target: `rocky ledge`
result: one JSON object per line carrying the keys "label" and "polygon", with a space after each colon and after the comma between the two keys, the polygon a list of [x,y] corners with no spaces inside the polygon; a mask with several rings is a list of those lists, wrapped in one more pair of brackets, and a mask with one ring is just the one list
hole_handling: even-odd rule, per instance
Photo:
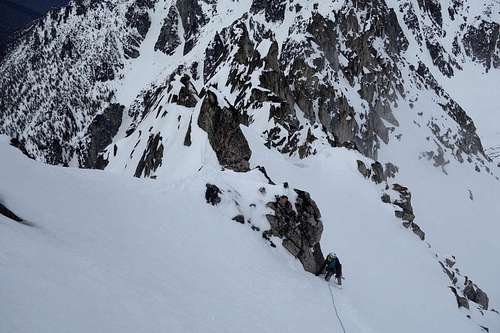
{"label": "rocky ledge", "polygon": [[287,196],[278,196],[275,201],[267,203],[267,207],[273,210],[274,214],[265,215],[270,224],[271,228],[263,234],[278,237],[282,239],[282,245],[294,256],[301,262],[305,270],[312,273],[316,273],[320,268],[324,261],[324,257],[321,250],[320,241],[323,230],[323,226],[320,212],[315,202],[311,198],[309,193],[296,189],[297,197],[294,205]]}

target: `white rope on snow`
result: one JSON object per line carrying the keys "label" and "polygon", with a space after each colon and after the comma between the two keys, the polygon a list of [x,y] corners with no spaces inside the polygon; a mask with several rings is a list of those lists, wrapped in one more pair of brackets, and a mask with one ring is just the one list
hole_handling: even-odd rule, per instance
{"label": "white rope on snow", "polygon": [[333,291],[330,284],[328,282],[328,285],[330,292],[333,306],[338,320],[341,326],[344,333],[346,333],[346,331],[342,321],[340,317],[335,303]]}

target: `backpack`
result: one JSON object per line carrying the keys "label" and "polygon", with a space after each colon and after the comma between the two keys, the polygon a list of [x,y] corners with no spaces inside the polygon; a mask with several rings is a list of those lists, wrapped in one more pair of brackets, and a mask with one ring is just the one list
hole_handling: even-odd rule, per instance
{"label": "backpack", "polygon": [[335,272],[336,276],[340,276],[341,278],[342,274],[342,264],[338,261],[335,267]]}
{"label": "backpack", "polygon": [[332,270],[336,268],[336,267],[339,263],[338,258],[332,258],[334,257],[328,258],[327,256],[327,265],[328,269]]}

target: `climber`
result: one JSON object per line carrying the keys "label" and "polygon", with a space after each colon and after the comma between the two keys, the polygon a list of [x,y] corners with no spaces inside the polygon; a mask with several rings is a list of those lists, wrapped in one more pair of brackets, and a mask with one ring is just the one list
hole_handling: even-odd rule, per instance
{"label": "climber", "polygon": [[335,279],[337,280],[337,284],[340,285],[342,284],[342,266],[340,262],[340,261],[335,253],[330,253],[326,258],[321,268],[316,274],[316,276],[318,276],[326,271],[325,281],[329,281],[332,275],[335,274]]}

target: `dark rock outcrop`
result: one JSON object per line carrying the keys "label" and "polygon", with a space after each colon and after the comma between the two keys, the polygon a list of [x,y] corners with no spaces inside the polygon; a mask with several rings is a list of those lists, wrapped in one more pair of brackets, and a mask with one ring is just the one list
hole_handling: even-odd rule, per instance
{"label": "dark rock outcrop", "polygon": [[205,196],[206,202],[214,206],[215,206],[221,202],[220,194],[222,194],[221,190],[215,185],[211,184],[206,184],[206,189]]}
{"label": "dark rock outcrop", "polygon": [[191,117],[186,134],[184,140],[184,146],[188,146],[187,147],[191,146],[192,142],[191,139],[192,123],[192,119]]}
{"label": "dark rock outcrop", "polygon": [[307,192],[295,190],[298,195],[295,204],[295,208],[286,196],[277,197],[275,202],[268,202],[267,206],[274,211],[274,215],[270,214],[266,215],[271,227],[268,233],[279,238],[283,239],[282,244],[290,253],[300,260],[305,270],[312,273],[316,273],[320,268],[324,260],[320,245],[320,241],[323,228],[320,212],[316,204]]}
{"label": "dark rock outcrop", "polygon": [[435,66],[445,75],[450,78],[454,75],[454,68],[451,64],[453,62],[446,52],[444,48],[437,41],[431,40],[426,40],[426,46],[429,51],[431,57]]}
{"label": "dark rock outcrop", "polygon": [[443,20],[441,11],[442,11],[440,3],[438,0],[418,0],[419,7],[423,9],[424,11],[428,12],[430,17],[431,17],[435,24],[442,26]]}
{"label": "dark rock outcrop", "polygon": [[154,135],[150,135],[148,140],[147,147],[144,152],[139,162],[135,172],[134,176],[140,178],[141,176],[148,177],[152,176],[153,174],[162,163],[163,155],[164,148],[162,142],[162,137],[158,134]]}
{"label": "dark rock outcrop", "polygon": [[425,240],[425,233],[423,231],[416,223],[412,222],[411,225],[411,229],[415,235],[417,235],[422,241]]}
{"label": "dark rock outcrop", "polygon": [[438,261],[441,266],[443,270],[443,271],[448,277],[454,286],[455,285],[456,285],[458,281],[458,279],[454,271],[447,265],[445,265],[442,261]]}
{"label": "dark rock outcrop", "polygon": [[489,301],[488,295],[470,280],[468,280],[465,287],[463,291],[464,295],[470,300],[480,305],[486,310],[488,309]]}
{"label": "dark rock outcrop", "polygon": [[197,40],[200,28],[208,22],[207,18],[203,12],[198,0],[176,0],[176,6],[181,19],[184,31],[185,44],[184,49],[184,55],[186,55],[194,46]]}
{"label": "dark rock outcrop", "polygon": [[377,161],[371,164],[372,174],[372,179],[375,183],[379,184],[386,180],[385,176],[384,169],[381,163]]}
{"label": "dark rock outcrop", "polygon": [[135,58],[139,57],[139,48],[141,43],[144,39],[151,25],[151,20],[148,13],[154,6],[154,0],[136,0],[131,3],[125,15],[126,22],[127,26],[135,30],[136,33],[133,33],[128,36],[127,41],[124,45],[124,52],[127,57],[131,58]]}
{"label": "dark rock outcrop", "polygon": [[460,296],[457,292],[456,288],[451,286],[449,287],[454,295],[455,295],[458,307],[463,307],[467,309],[469,309],[469,304],[468,300],[464,297]]}
{"label": "dark rock outcrop", "polygon": [[[177,94],[173,94],[172,97],[171,102],[180,105],[190,108],[195,107],[198,102],[198,94],[196,90],[191,82],[191,76],[185,74],[180,77],[180,82],[182,85]],[[173,81],[173,78],[170,80]]]}
{"label": "dark rock outcrop", "polygon": [[391,202],[402,209],[394,212],[396,216],[404,221],[403,224],[406,228],[408,228],[423,241],[425,238],[425,232],[414,222],[415,218],[413,208],[411,202],[411,194],[407,187],[402,186],[398,184],[393,184],[393,190],[399,193],[400,198]]}
{"label": "dark rock outcrop", "polygon": [[411,204],[411,194],[407,187],[402,186],[398,184],[393,184],[393,190],[399,193],[400,197],[399,199],[393,201],[393,204],[401,208],[403,211],[397,211],[396,216],[400,218],[405,221],[412,223],[415,218],[415,216],[413,212],[413,208]]}
{"label": "dark rock outcrop", "polygon": [[249,170],[249,160],[251,156],[251,151],[247,141],[240,128],[241,120],[241,113],[230,105],[221,107],[215,94],[209,90],[204,98],[200,113],[198,120],[198,126],[207,132],[209,141],[218,158],[220,164],[224,167],[240,172],[244,172]]}
{"label": "dark rock outcrop", "polygon": [[243,215],[239,214],[241,215],[238,215],[232,218],[233,221],[243,224],[245,223],[245,219]]}
{"label": "dark rock outcrop", "polygon": [[447,265],[450,268],[454,268],[452,267],[456,264],[456,260],[454,256],[450,257],[452,258],[445,258],[446,267]]}
{"label": "dark rock outcrop", "polygon": [[367,168],[367,167],[363,161],[357,160],[357,164],[358,170],[365,178],[369,178],[371,174],[371,169]]}
{"label": "dark rock outcrop", "polygon": [[478,27],[470,26],[463,39],[465,50],[468,56],[481,63],[485,66],[486,70],[488,71],[492,68],[500,68],[500,23],[482,21]]}
{"label": "dark rock outcrop", "polygon": [[[267,180],[269,184],[274,185],[276,185],[275,184],[269,176],[265,168],[266,167],[261,166],[257,166],[256,169],[260,171],[264,176]],[[262,188],[260,189],[261,193],[265,193],[265,188]]]}
{"label": "dark rock outcrop", "polygon": [[87,157],[84,163],[85,168],[96,168],[99,153],[111,143],[113,138],[116,134],[121,126],[124,106],[119,104],[110,104],[103,112],[103,113],[96,116],[88,128],[88,141],[89,139]]}
{"label": "dark rock outcrop", "polygon": [[168,55],[172,55],[177,47],[180,46],[181,42],[179,35],[179,30],[178,23],[179,15],[175,6],[171,6],[167,16],[164,20],[157,42],[155,44],[154,49],[159,50]]}
{"label": "dark rock outcrop", "polygon": [[[392,204],[400,208],[401,209],[394,212],[396,217],[403,220],[403,226],[409,229],[422,240],[425,240],[425,232],[414,222],[415,216],[411,202],[411,193],[408,188],[396,183],[392,185],[392,189],[399,194],[399,199],[392,200],[390,195],[384,192],[380,199],[385,203]],[[364,162],[357,160],[357,166],[358,170],[364,178],[370,178],[374,183],[379,184],[385,182],[386,189],[389,189],[389,184],[387,184],[387,179],[393,177],[398,169],[396,166],[391,163],[386,163],[384,167],[381,163],[377,161],[371,164],[371,168],[368,168]]]}
{"label": "dark rock outcrop", "polygon": [[284,19],[287,2],[286,0],[253,0],[252,5],[250,11],[253,13],[257,13],[264,12],[266,20],[274,22],[281,21]]}
{"label": "dark rock outcrop", "polygon": [[0,214],[8,218],[17,222],[23,222],[23,219],[19,217],[5,206],[1,203],[0,204]]}
{"label": "dark rock outcrop", "polygon": [[20,217],[13,212],[0,202],[0,215],[2,215],[11,220],[23,225],[30,227],[36,227],[36,225],[35,224]]}
{"label": "dark rock outcrop", "polygon": [[439,264],[450,280],[451,284],[450,288],[455,296],[459,307],[463,307],[469,309],[470,305],[469,301],[473,302],[481,306],[482,310],[488,310],[489,302],[488,295],[468,278],[468,276],[463,276],[460,271],[456,266],[456,260],[454,256],[439,259]]}
{"label": "dark rock outcrop", "polygon": [[387,163],[383,166],[379,161],[372,162],[369,168],[362,160],[357,160],[357,165],[358,171],[362,174],[364,178],[368,178],[377,184],[380,184],[388,181],[388,178],[394,178],[398,171],[398,167],[391,163]]}
{"label": "dark rock outcrop", "polygon": [[204,78],[204,82],[206,82],[214,75],[217,68],[226,58],[228,54],[227,46],[226,48],[220,34],[216,33],[213,40],[208,46],[205,52],[205,57],[203,73]]}

